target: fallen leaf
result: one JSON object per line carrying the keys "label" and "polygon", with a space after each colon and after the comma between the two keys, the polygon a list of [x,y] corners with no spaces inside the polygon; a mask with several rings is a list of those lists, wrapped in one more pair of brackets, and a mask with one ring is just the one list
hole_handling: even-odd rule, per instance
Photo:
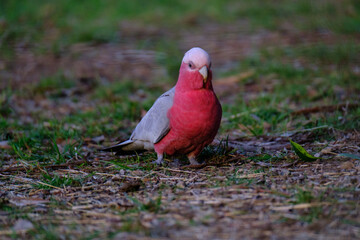
{"label": "fallen leaf", "polygon": [[295,152],[302,160],[307,161],[314,161],[320,158],[316,157],[315,157],[308,153],[302,146],[295,142],[293,142],[290,138],[290,142]]}

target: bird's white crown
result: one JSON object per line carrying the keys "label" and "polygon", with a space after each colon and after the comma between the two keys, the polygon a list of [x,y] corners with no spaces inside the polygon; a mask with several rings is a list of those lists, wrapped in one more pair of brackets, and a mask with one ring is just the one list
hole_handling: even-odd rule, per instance
{"label": "bird's white crown", "polygon": [[211,60],[209,55],[206,51],[201,48],[197,47],[195,47],[186,52],[183,58],[182,62],[186,63],[193,62],[195,65],[196,66],[200,68],[201,67],[205,65],[210,66]]}

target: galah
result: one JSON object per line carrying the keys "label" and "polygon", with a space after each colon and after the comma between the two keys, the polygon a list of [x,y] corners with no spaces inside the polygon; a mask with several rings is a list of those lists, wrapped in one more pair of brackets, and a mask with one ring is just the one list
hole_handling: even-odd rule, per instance
{"label": "galah", "polygon": [[194,47],[184,54],[180,68],[178,80],[176,86],[171,89],[160,96],[138,124],[128,140],[102,150],[107,151],[112,151],[121,154],[129,154],[129,152],[149,150],[155,150],[157,154],[157,159],[155,162],[159,165],[163,163],[164,153],[171,156],[186,155],[191,164],[198,164],[196,158],[205,147],[212,142],[219,128],[222,114],[222,109],[212,86],[212,79],[211,62],[209,54],[204,50],[198,47]]}

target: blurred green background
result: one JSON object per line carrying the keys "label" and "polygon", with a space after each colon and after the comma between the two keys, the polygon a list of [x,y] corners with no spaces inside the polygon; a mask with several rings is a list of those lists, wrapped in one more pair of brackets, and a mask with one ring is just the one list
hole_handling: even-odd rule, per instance
{"label": "blurred green background", "polygon": [[62,0],[56,1],[27,1],[3,0],[0,4],[0,48],[1,108],[3,139],[18,128],[32,129],[33,124],[52,121],[56,124],[85,122],[86,128],[75,127],[77,135],[94,136],[104,133],[114,135],[124,130],[123,138],[130,133],[129,123],[123,120],[129,119],[135,122],[140,119],[142,110],[147,110],[159,94],[175,84],[181,59],[185,51],[198,45],[211,53],[213,64],[215,89],[223,105],[224,112],[221,133],[235,136],[271,134],[278,134],[290,130],[327,125],[346,130],[359,127],[356,108],[345,120],[338,122],[343,113],[337,111],[332,115],[323,115],[308,119],[293,119],[289,113],[302,108],[358,102],[360,89],[360,2],[356,0],[321,0],[317,1],[303,0],[279,0],[275,1],[257,0],[225,1],[221,0],[199,1],[167,1],[163,0],[147,1],[99,1],[95,0],[79,1]]}
{"label": "blurred green background", "polygon": [[[114,0],[100,1],[95,0],[79,1],[62,0],[58,1],[43,1],[39,0],[27,1],[3,0],[1,4],[0,13],[1,18],[0,27],[2,48],[7,48],[8,44],[15,43],[32,44],[38,47],[65,47],[78,42],[117,42],[126,40],[121,31],[121,23],[125,20],[134,20],[144,25],[152,25],[159,28],[169,28],[177,31],[202,25],[217,23],[237,24],[237,28],[255,31],[259,29],[280,30],[286,25],[300,31],[331,31],[343,34],[359,34],[360,29],[360,2],[355,0],[346,0],[342,1],[328,0],[313,1],[309,0],[294,0],[290,1],[282,0],[273,1],[261,0],[224,1],[217,0],[203,1],[168,1],[164,0],[146,1],[118,1]],[[243,25],[237,21],[242,20]]]}

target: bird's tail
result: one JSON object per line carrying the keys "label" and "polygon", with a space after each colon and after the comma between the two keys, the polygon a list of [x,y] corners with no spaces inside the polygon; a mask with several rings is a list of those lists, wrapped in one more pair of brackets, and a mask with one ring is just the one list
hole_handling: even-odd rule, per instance
{"label": "bird's tail", "polygon": [[115,154],[118,155],[128,155],[142,152],[146,151],[145,149],[137,144],[137,141],[130,140],[126,140],[128,141],[125,141],[109,147],[101,149],[100,151],[113,152],[117,153]]}

